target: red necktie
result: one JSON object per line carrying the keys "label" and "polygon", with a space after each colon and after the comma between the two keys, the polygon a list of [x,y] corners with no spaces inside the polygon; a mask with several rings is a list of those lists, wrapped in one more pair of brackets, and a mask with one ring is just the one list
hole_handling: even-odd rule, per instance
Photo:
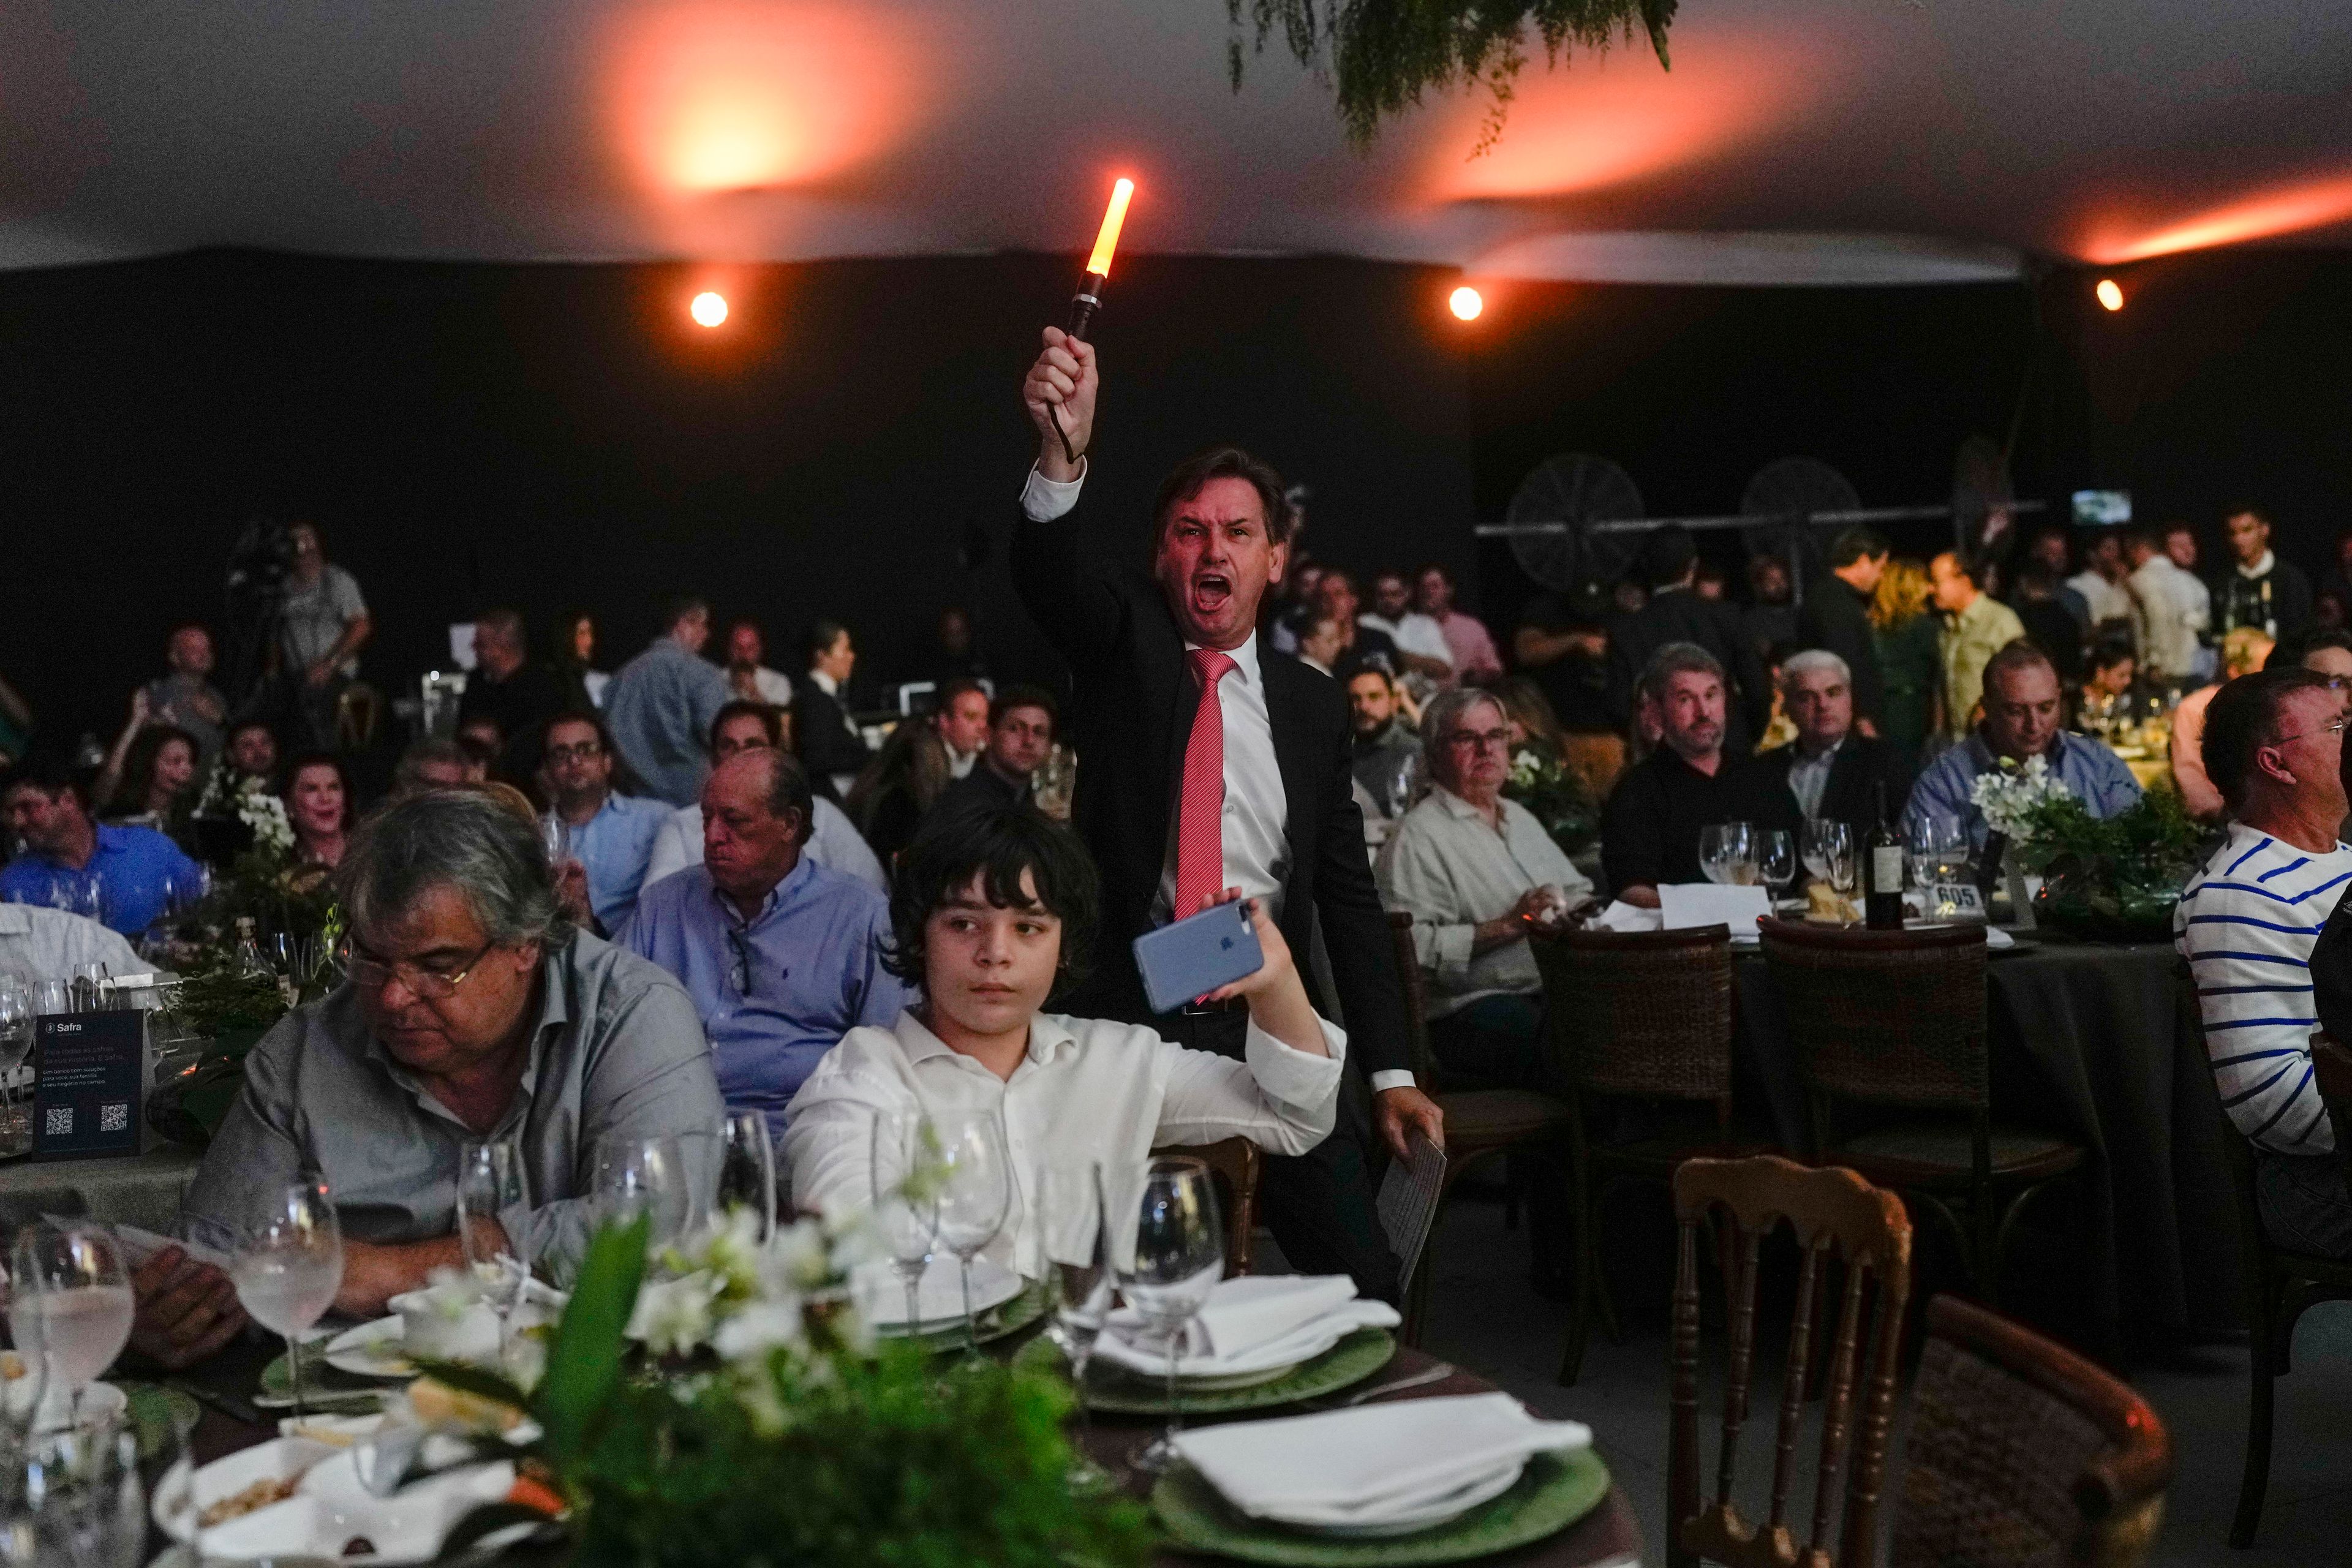
{"label": "red necktie", "polygon": [[1223,677],[1238,667],[1227,654],[1213,649],[1191,649],[1187,653],[1202,690],[1185,752],[1178,815],[1176,885],[1173,918],[1181,920],[1200,911],[1204,899],[1223,894],[1224,885],[1222,838],[1222,810],[1224,793],[1223,719],[1219,687]]}

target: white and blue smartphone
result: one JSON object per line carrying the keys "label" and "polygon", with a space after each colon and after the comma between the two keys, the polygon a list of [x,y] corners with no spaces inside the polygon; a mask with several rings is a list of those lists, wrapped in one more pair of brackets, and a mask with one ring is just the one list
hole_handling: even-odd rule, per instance
{"label": "white and blue smartphone", "polygon": [[1221,904],[1136,938],[1132,945],[1149,1005],[1154,1014],[1169,1013],[1222,987],[1258,972],[1265,959],[1249,914],[1250,900],[1239,900]]}

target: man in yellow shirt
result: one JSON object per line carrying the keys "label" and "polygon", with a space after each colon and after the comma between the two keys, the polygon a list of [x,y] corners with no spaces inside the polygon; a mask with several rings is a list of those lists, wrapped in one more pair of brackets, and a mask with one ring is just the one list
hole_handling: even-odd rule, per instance
{"label": "man in yellow shirt", "polygon": [[1944,671],[1945,731],[1956,740],[1970,734],[1982,692],[1984,668],[1997,650],[2025,635],[2021,622],[2011,610],[1979,589],[1975,569],[1956,552],[1945,552],[1929,563],[1934,604],[1945,619],[1938,642]]}

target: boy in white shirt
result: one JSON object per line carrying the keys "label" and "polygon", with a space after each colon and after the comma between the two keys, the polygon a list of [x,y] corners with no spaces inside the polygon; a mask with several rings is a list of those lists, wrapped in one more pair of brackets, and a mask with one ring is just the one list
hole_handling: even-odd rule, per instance
{"label": "boy in white shirt", "polygon": [[1075,837],[1028,806],[949,815],[929,826],[902,857],[892,899],[893,942],[884,963],[925,994],[891,1028],[855,1028],[824,1058],[789,1107],[783,1145],[796,1205],[817,1210],[863,1206],[873,1199],[869,1149],[876,1115],[985,1111],[1002,1114],[1016,1192],[1005,1224],[982,1254],[1014,1268],[1034,1257],[1032,1209],[1047,1168],[1083,1172],[1097,1161],[1114,1187],[1160,1145],[1205,1143],[1240,1135],[1275,1154],[1302,1154],[1332,1130],[1346,1036],[1315,1014],[1286,944],[1260,903],[1250,913],[1265,961],[1259,971],[1205,999],[1246,998],[1250,1014],[1244,1062],[1180,1047],[1140,1026],[1045,1014],[1045,1003],[1076,980],[1071,965],[1088,951],[1097,902],[1094,865]]}

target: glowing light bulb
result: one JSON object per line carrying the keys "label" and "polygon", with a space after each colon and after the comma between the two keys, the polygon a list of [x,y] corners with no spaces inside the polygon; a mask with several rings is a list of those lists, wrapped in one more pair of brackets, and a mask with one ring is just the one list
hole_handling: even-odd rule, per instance
{"label": "glowing light bulb", "polygon": [[1449,298],[1449,309],[1455,317],[1465,321],[1475,320],[1482,313],[1484,307],[1483,297],[1476,289],[1465,285],[1454,289]]}
{"label": "glowing light bulb", "polygon": [[2125,303],[2125,296],[2119,285],[2113,279],[2103,279],[2097,283],[2095,292],[2098,302],[2110,312],[2121,310]]}
{"label": "glowing light bulb", "polygon": [[707,291],[697,294],[690,302],[689,312],[694,321],[706,328],[717,328],[728,319],[730,307],[724,296],[715,291]]}

